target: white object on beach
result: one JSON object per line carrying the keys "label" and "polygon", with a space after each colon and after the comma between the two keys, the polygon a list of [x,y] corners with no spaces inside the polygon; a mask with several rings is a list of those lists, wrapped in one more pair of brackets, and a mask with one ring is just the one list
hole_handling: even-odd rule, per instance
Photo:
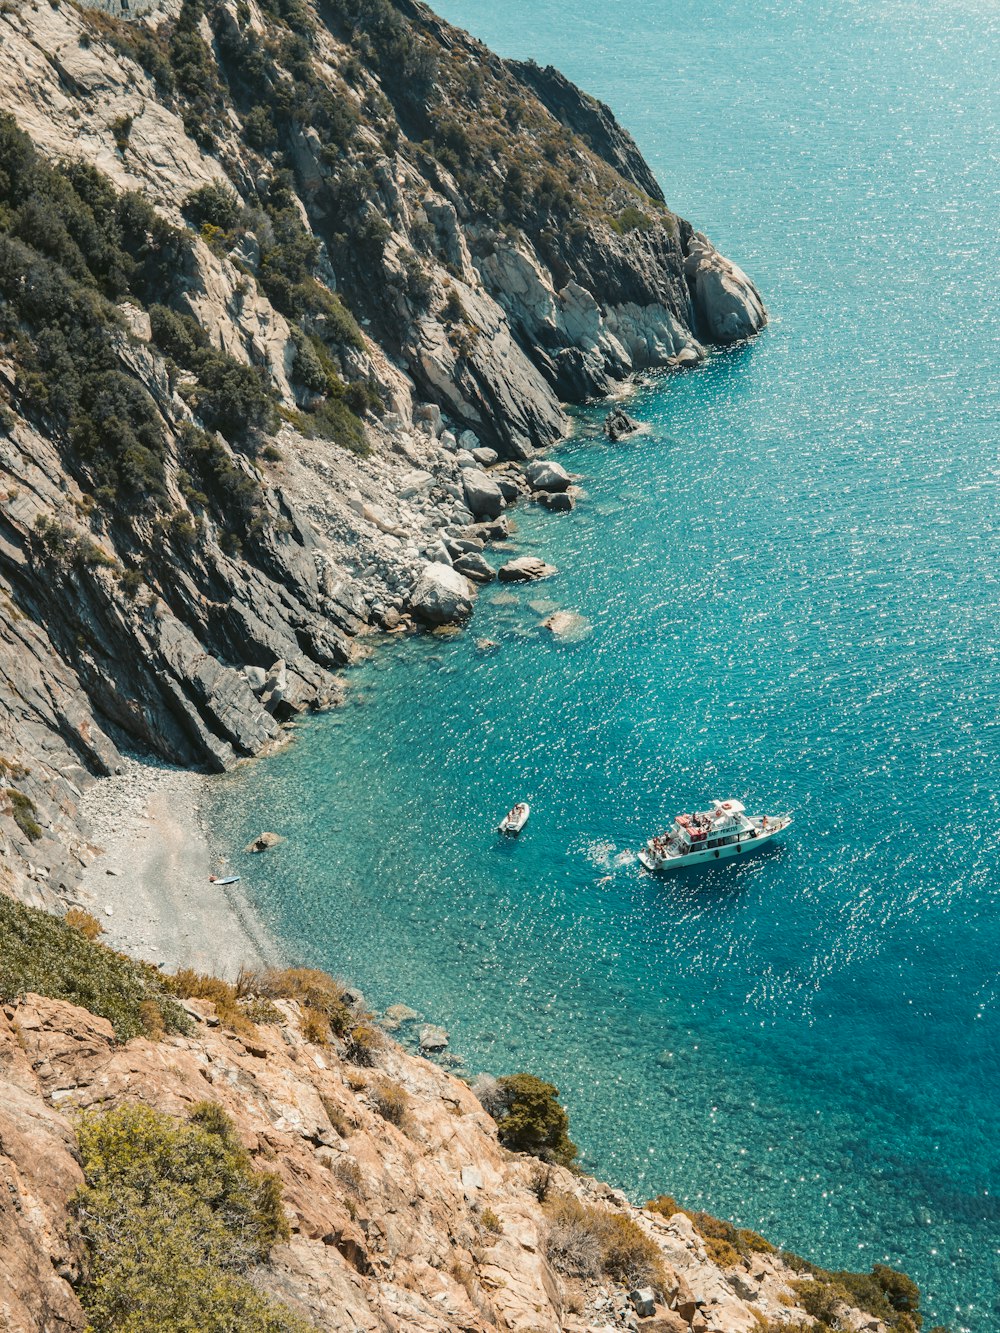
{"label": "white object on beach", "polygon": [[653,871],[670,871],[721,859],[747,855],[768,844],[792,823],[792,814],[746,816],[744,804],[732,798],[726,801],[713,800],[711,810],[678,815],[667,834],[649,839],[638,855],[639,862],[647,869]]}
{"label": "white object on beach", "polygon": [[241,878],[240,874],[219,878],[213,875],[209,877],[209,882],[217,886],[224,886],[233,884],[239,882]]}
{"label": "white object on beach", "polygon": [[506,835],[515,836],[520,833],[527,821],[530,813],[530,806],[524,802],[518,802],[508,812],[498,826],[498,832]]}

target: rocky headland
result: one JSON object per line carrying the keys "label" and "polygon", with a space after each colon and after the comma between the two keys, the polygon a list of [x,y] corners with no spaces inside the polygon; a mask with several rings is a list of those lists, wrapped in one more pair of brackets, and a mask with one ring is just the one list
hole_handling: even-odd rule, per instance
{"label": "rocky headland", "polygon": [[53,909],[71,902],[93,839],[80,812],[81,792],[98,776],[124,771],[123,747],[142,749],[174,764],[221,770],[282,740],[281,723],[303,709],[335,702],[361,635],[462,621],[493,570],[482,551],[505,537],[508,507],[522,495],[567,510],[576,494],[557,465],[533,460],[570,429],[564,404],[610,394],[638,370],[697,363],[709,345],[751,337],[767,319],[754,284],[668,206],[635,144],[605,108],[550,69],[505,61],[410,1],[172,0],[135,9],[9,0],[0,14],[0,311],[0,677],[0,873],[4,890]]}

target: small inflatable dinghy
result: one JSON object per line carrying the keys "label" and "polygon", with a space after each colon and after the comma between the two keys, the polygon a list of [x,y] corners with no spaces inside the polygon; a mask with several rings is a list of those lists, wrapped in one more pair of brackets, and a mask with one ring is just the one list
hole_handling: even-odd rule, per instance
{"label": "small inflatable dinghy", "polygon": [[516,836],[522,831],[528,819],[530,812],[530,806],[524,802],[518,802],[508,812],[498,826],[498,833],[510,836]]}
{"label": "small inflatable dinghy", "polygon": [[240,875],[233,875],[221,878],[214,875],[209,875],[209,882],[217,886],[224,886],[234,884],[240,881]]}

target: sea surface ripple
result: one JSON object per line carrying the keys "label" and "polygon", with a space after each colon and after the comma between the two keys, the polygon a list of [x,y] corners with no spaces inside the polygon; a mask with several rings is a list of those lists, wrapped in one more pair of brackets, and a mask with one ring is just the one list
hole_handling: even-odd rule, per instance
{"label": "sea surface ripple", "polygon": [[[666,1190],[828,1265],[863,1267],[882,1259],[909,1270],[923,1286],[929,1320],[983,1333],[1000,1327],[1000,1208],[998,652],[998,47],[1000,8],[993,4],[728,0],[723,3],[577,0],[572,24],[555,0],[444,0],[437,8],[504,52],[555,63],[618,111],[654,164],[670,201],[756,278],[773,318],[761,339],[649,386],[629,407],[648,431],[616,446],[600,439],[600,413],[585,414],[559,461],[583,475],[587,497],[571,517],[521,509],[514,550],[544,555],[561,569],[549,584],[482,593],[473,628],[457,641],[411,641],[386,648],[357,673],[346,709],[303,725],[291,750],[222,781],[215,817],[219,835],[238,847],[266,826],[288,836],[283,847],[240,864],[256,902],[296,954],[358,980],[375,1006],[403,999],[446,1027],[471,1069],[538,1071],[560,1086],[588,1167],[641,1197]],[[718,796],[796,815],[784,846],[738,865],[658,882],[637,867],[633,850],[677,812]],[[529,799],[533,817],[520,842],[500,846],[492,825],[515,798]],[[563,644],[540,625],[553,605],[581,613],[590,632]]]}

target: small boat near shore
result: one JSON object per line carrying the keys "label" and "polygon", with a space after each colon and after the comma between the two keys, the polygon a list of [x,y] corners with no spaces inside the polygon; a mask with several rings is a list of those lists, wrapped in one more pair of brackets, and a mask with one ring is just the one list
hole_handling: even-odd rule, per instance
{"label": "small boat near shore", "polygon": [[724,859],[745,856],[757,851],[769,844],[792,823],[791,813],[747,816],[743,803],[731,798],[725,801],[713,800],[711,810],[678,815],[668,832],[660,836],[650,838],[638,854],[639,862],[649,871],[670,871]]}
{"label": "small boat near shore", "polygon": [[508,836],[517,836],[523,829],[530,814],[530,806],[524,802],[519,802],[512,807],[497,826],[497,831],[501,834]]}
{"label": "small boat near shore", "polygon": [[209,875],[209,882],[217,887],[231,885],[240,882],[241,875],[232,875],[220,878],[214,875]]}

